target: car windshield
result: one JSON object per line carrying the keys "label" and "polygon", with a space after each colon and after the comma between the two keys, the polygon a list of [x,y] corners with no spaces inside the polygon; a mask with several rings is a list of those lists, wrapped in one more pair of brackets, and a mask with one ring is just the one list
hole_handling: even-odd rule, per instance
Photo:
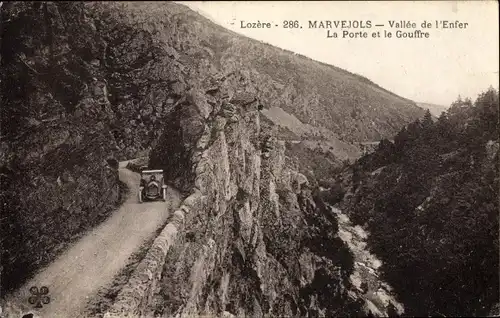
{"label": "car windshield", "polygon": [[163,176],[161,169],[160,171],[148,172],[150,171],[142,172],[141,174],[142,178],[146,180],[152,180],[150,179],[157,180],[161,180]]}

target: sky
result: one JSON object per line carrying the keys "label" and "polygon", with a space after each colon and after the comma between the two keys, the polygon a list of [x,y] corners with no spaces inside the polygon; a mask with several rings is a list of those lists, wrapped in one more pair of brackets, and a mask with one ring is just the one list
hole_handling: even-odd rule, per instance
{"label": "sky", "polygon": [[[402,2],[376,1],[372,2],[356,1],[351,2],[321,1],[275,1],[264,2],[250,1],[214,1],[190,2],[176,1],[188,6],[221,26],[249,37],[283,48],[364,76],[390,91],[414,101],[438,104],[448,106],[459,96],[475,99],[477,95],[491,86],[498,89],[499,50],[498,5],[497,1],[408,1]],[[327,38],[327,29],[309,28],[309,20],[344,20],[371,21],[372,27],[368,29],[350,29],[350,31],[366,31],[369,38],[342,38],[342,29],[329,29],[330,33],[339,32],[339,38]],[[429,33],[429,38],[396,38],[395,33],[398,29],[389,27],[389,20],[416,22],[416,29],[399,29],[403,31],[419,30]],[[436,20],[457,21],[468,24],[466,28],[445,29],[434,27]],[[272,28],[241,28],[241,22],[271,22]],[[283,21],[298,21],[302,29],[283,28]],[[390,38],[372,38],[373,31],[379,31],[382,36],[386,30],[394,35]],[[423,21],[431,22],[433,27],[429,29],[422,29],[421,25]],[[381,23],[383,27],[374,27]]]}

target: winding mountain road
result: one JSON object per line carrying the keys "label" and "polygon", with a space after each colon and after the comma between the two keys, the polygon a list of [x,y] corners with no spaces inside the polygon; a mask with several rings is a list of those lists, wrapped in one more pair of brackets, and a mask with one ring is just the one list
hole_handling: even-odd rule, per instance
{"label": "winding mountain road", "polygon": [[[100,287],[110,283],[120,270],[125,267],[130,256],[140,248],[143,243],[154,236],[157,229],[165,223],[169,215],[180,203],[180,194],[175,190],[169,187],[167,193],[167,201],[138,203],[137,196],[137,188],[140,179],[139,175],[125,168],[128,162],[121,162],[119,172],[120,178],[130,189],[129,196],[122,206],[114,212],[102,223],[87,233],[48,266],[39,271],[32,280],[27,283],[16,292],[8,297],[11,304],[17,304],[16,308],[35,313],[36,316],[49,318],[68,317],[79,317],[83,311],[88,299],[97,293]],[[35,311],[28,301],[31,286],[45,286],[49,288],[50,303]],[[21,317],[14,313],[13,317]]]}

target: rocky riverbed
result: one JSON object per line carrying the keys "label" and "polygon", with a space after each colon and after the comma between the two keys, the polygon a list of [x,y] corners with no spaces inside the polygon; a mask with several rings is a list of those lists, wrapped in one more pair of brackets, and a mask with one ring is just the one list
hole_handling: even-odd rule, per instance
{"label": "rocky riverbed", "polygon": [[[388,308],[392,305],[394,310],[399,314],[404,313],[404,307],[396,299],[391,286],[380,279],[379,270],[383,263],[368,249],[367,244],[369,233],[359,225],[353,225],[348,216],[338,209],[333,207],[329,207],[336,216],[339,225],[338,234],[342,241],[347,244],[354,258],[354,268],[350,278],[351,283],[364,295],[362,297],[365,302],[365,310],[370,311],[377,316],[386,316],[390,313]],[[350,297],[356,298],[355,292],[349,291]]]}

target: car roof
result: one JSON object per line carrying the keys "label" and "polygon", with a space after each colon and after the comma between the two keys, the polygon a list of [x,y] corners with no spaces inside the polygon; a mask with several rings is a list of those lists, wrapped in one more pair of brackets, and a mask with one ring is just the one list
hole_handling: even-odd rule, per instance
{"label": "car roof", "polygon": [[155,170],[145,170],[141,171],[141,173],[146,174],[152,174],[163,173],[163,170],[159,169]]}

